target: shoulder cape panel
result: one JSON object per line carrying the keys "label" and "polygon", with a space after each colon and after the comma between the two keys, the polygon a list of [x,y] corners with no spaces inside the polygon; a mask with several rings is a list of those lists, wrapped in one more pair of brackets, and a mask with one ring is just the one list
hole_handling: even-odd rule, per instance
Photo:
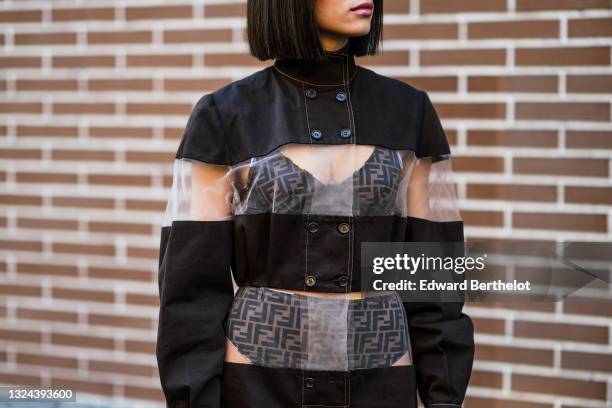
{"label": "shoulder cape panel", "polygon": [[[246,77],[228,84],[209,94],[202,96],[196,104],[189,118],[175,158],[190,158],[214,164],[234,165],[255,156],[262,156],[287,143],[311,144],[304,98],[302,86],[276,73],[272,67],[267,67]],[[320,144],[336,144],[351,143],[377,145],[400,150],[413,150],[418,157],[441,156],[451,153],[447,140],[435,110],[426,92],[417,89],[399,80],[384,76],[360,66],[357,75],[350,84],[350,106],[354,120],[354,140],[335,137],[321,139]],[[346,121],[347,117],[338,118],[338,129]],[[315,103],[328,103],[326,99]],[[330,97],[329,103],[337,103]]]}
{"label": "shoulder cape panel", "polygon": [[214,95],[209,93],[202,96],[196,103],[189,117],[181,140],[175,156],[176,159],[186,158],[193,159],[213,164],[226,164],[231,162],[230,150],[228,147],[228,138],[224,128],[224,124],[219,115]]}

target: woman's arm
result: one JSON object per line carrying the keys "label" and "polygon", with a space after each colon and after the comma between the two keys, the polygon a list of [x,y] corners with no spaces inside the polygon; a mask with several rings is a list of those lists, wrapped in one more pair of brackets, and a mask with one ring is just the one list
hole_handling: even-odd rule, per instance
{"label": "woman's arm", "polygon": [[[186,408],[221,407],[221,379],[225,350],[225,321],[233,300],[234,292],[231,276],[231,268],[233,237],[233,217],[231,205],[231,188],[228,165],[214,164],[184,156],[180,148],[174,161],[173,180],[161,234],[159,266],[159,293],[160,299],[159,320],[156,352],[161,384],[169,408]],[[212,143],[211,139],[224,143],[216,125],[213,100],[207,95],[199,101],[190,117],[181,145],[206,142]]]}
{"label": "woman's arm", "polygon": [[[420,397],[427,408],[459,408],[463,401],[471,373],[474,353],[473,325],[471,319],[462,312],[464,303],[444,301],[404,302],[409,325],[412,351]],[[436,113],[426,93],[424,93],[422,121],[419,146],[415,156],[408,156],[410,161],[404,165],[412,167],[406,192],[408,221],[405,241],[413,242],[464,242],[463,223],[458,208],[455,186],[452,177],[451,158],[447,140]]]}

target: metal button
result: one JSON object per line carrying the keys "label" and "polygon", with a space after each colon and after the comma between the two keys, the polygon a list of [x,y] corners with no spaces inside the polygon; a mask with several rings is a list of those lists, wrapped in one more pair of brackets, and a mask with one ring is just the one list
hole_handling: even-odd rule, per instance
{"label": "metal button", "polygon": [[307,275],[305,279],[305,282],[307,286],[314,286],[316,282],[316,277],[312,275]]}
{"label": "metal button", "polygon": [[347,96],[345,92],[344,92],[341,91],[336,94],[336,100],[341,101],[339,102],[344,102],[347,98]]}
{"label": "metal button", "polygon": [[318,230],[318,224],[315,222],[309,222],[307,226],[310,233],[316,233]]}
{"label": "metal button", "polygon": [[344,234],[348,233],[350,228],[348,223],[340,223],[338,226],[338,231],[343,234]]}
{"label": "metal button", "polygon": [[320,139],[322,136],[322,132],[319,130],[316,129],[311,131],[311,137],[315,139]]}
{"label": "metal button", "polygon": [[348,285],[349,279],[347,275],[341,275],[338,279],[338,285],[344,287]]}
{"label": "metal button", "polygon": [[353,132],[349,129],[347,128],[340,130],[340,136],[344,138],[347,138],[351,137],[352,133]]}
{"label": "metal button", "polygon": [[304,383],[305,387],[309,388],[313,388],[315,386],[314,379],[315,378],[309,377],[305,377],[304,379]]}
{"label": "metal button", "polygon": [[315,89],[311,88],[310,88],[305,91],[305,95],[309,98],[313,99],[314,98],[317,96],[317,91]]}

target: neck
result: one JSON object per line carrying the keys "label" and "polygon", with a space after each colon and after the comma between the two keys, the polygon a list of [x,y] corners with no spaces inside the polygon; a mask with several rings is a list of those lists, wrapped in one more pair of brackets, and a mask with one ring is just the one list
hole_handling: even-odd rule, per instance
{"label": "neck", "polygon": [[341,35],[337,35],[332,33],[320,32],[320,40],[322,47],[325,51],[332,52],[337,51],[341,49],[348,44],[349,40],[347,36]]}

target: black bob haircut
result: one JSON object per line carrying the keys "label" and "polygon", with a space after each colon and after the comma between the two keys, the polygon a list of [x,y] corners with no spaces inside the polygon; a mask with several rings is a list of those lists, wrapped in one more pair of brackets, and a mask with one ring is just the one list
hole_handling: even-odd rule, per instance
{"label": "black bob haircut", "polygon": [[[247,0],[247,34],[251,54],[263,61],[270,59],[320,59],[324,54],[324,50],[320,42],[319,28],[316,22],[315,11],[316,0]],[[372,16],[371,28],[368,34],[349,38],[347,52],[357,56],[372,55],[376,53],[382,33],[383,0],[374,0],[374,12]]]}

